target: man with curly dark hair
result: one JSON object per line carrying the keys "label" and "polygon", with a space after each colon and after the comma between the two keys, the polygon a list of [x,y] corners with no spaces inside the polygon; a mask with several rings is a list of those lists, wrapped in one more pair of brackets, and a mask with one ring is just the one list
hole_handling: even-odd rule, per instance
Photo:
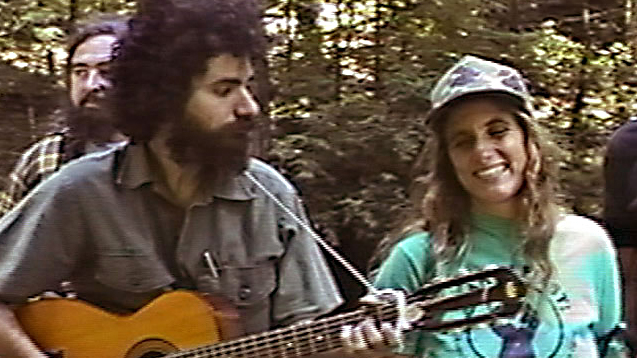
{"label": "man with curly dark hair", "polygon": [[[184,289],[223,297],[239,314],[243,333],[254,333],[306,320],[331,311],[343,301],[319,248],[310,235],[302,205],[294,187],[268,165],[250,156],[250,144],[259,110],[250,86],[254,74],[251,63],[264,55],[264,38],[259,10],[255,0],[168,0],[151,3],[131,20],[129,32],[117,50],[112,73],[114,88],[111,104],[118,128],[131,139],[127,146],[81,157],[36,188],[31,196],[0,221],[0,303],[0,357],[43,357],[34,340],[44,348],[51,348],[37,338],[19,309],[14,315],[10,307],[66,279],[73,282],[77,297],[108,311],[136,314],[151,311],[155,302]],[[180,332],[196,332],[194,318],[160,317],[142,325],[146,330],[181,322]],[[112,346],[122,341],[100,339],[100,333],[65,325],[57,331],[93,332],[84,339],[96,341],[90,352],[78,355],[95,357],[105,341]],[[145,353],[155,357],[171,344],[164,344],[164,339],[153,339],[157,352]],[[128,328],[124,321],[117,328],[119,338]],[[189,307],[177,305],[175,312],[187,311]],[[263,348],[238,345],[232,349]],[[126,356],[142,357],[127,351]]]}

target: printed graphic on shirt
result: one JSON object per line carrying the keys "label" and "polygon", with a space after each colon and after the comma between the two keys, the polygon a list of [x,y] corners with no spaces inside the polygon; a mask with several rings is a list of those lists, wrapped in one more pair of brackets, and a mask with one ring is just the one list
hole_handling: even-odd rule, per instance
{"label": "printed graphic on shirt", "polygon": [[520,321],[520,325],[509,323],[501,325],[494,325],[490,328],[502,339],[502,347],[498,357],[504,358],[515,357],[536,357],[532,346],[532,342],[539,324],[539,320],[536,313],[527,307]]}

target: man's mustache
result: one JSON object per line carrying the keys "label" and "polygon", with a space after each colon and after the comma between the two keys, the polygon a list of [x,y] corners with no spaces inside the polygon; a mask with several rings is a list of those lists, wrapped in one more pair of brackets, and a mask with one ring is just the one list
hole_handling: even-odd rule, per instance
{"label": "man's mustache", "polygon": [[90,92],[80,101],[79,106],[82,107],[86,105],[86,104],[90,102],[95,103],[102,101],[105,97],[104,91],[102,90],[94,90]]}
{"label": "man's mustache", "polygon": [[217,130],[218,132],[233,133],[241,134],[242,133],[252,132],[256,127],[256,116],[238,116],[237,120],[231,123],[224,125]]}

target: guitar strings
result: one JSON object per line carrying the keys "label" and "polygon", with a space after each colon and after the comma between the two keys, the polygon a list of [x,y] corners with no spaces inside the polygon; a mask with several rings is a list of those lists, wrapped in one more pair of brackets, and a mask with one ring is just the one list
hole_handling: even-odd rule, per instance
{"label": "guitar strings", "polygon": [[[276,330],[234,341],[182,352],[168,357],[218,357],[229,356],[270,357],[274,357],[273,352],[287,356],[304,356],[308,354],[318,353],[340,348],[342,344],[340,337],[342,326],[346,324],[357,324],[374,311],[380,320],[386,320],[396,318],[397,310],[393,304],[385,304],[376,306],[368,306],[362,309],[320,321],[309,322],[280,329],[277,334]],[[411,303],[421,300],[417,297],[408,297],[407,302]],[[429,301],[439,301],[434,298]]]}
{"label": "guitar strings", "polygon": [[[312,325],[297,325],[278,330],[273,331],[244,338],[239,340],[177,353],[167,357],[220,357],[232,353],[230,356],[247,355],[251,357],[272,356],[272,351],[305,354],[303,352],[316,353],[338,348],[340,347],[340,329],[343,324],[354,324],[361,321],[362,309],[347,315],[348,317],[339,316],[335,319],[324,321],[308,322]],[[323,338],[313,343],[313,339],[308,337],[318,331]],[[262,354],[254,355],[265,350]]]}
{"label": "guitar strings", "polygon": [[[317,321],[312,321],[250,336],[235,341],[213,345],[171,354],[166,358],[191,357],[235,357],[239,356],[260,357],[276,357],[273,352],[285,356],[299,357],[309,354],[324,352],[342,347],[340,335],[343,324],[356,324],[375,311],[375,317],[381,321],[396,318],[398,313],[396,305],[389,303],[374,306],[370,305],[355,311]],[[417,295],[407,296],[407,303],[411,304],[417,301],[429,302],[425,304],[432,305],[450,297],[432,298],[424,301]]]}

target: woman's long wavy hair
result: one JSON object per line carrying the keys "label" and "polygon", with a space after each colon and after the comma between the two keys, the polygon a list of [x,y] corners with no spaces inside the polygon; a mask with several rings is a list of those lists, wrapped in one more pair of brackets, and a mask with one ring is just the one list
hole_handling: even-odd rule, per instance
{"label": "woman's long wavy hair", "polygon": [[449,157],[446,143],[443,135],[449,114],[460,101],[479,100],[490,101],[503,110],[511,112],[524,133],[525,143],[528,159],[524,174],[524,180],[519,192],[521,208],[518,218],[520,234],[523,238],[521,253],[541,282],[547,283],[553,271],[548,255],[550,240],[554,234],[558,213],[554,195],[556,187],[556,150],[540,131],[531,114],[525,107],[522,100],[505,93],[491,92],[465,95],[448,103],[428,118],[428,135],[423,149],[414,164],[411,197],[413,208],[411,215],[401,227],[382,241],[370,264],[372,269],[386,258],[393,245],[410,233],[426,230],[430,232],[432,237],[432,247],[437,267],[454,262],[461,257],[468,247],[467,235],[469,230],[470,204],[470,197],[459,181]]}

